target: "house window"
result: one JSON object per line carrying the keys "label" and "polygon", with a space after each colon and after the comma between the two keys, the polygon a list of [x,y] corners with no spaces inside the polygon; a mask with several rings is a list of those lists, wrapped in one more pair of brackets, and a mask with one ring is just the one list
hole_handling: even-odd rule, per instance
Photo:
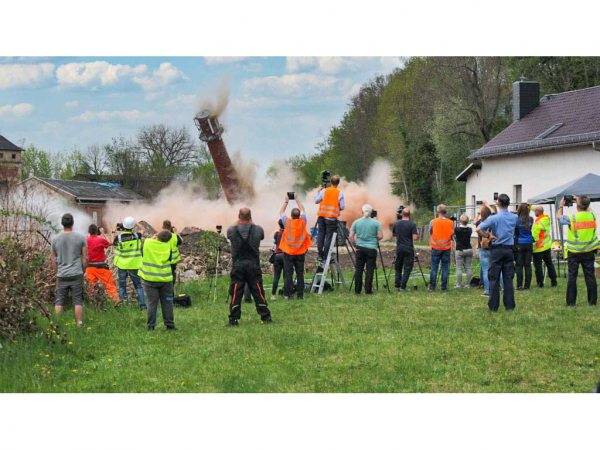
{"label": "house window", "polygon": [[514,185],[514,202],[520,204],[522,201],[522,185]]}
{"label": "house window", "polygon": [[0,153],[0,159],[4,158],[4,154],[2,153]]}
{"label": "house window", "polygon": [[12,155],[12,159],[16,159],[16,155],[14,152]]}

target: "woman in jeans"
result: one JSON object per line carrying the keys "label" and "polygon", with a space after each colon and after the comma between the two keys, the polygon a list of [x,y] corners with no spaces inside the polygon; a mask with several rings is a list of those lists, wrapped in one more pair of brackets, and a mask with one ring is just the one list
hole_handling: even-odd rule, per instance
{"label": "woman in jeans", "polygon": [[[490,249],[488,248],[486,249],[482,248],[482,239],[480,236],[478,239],[478,252],[481,265],[481,270],[482,280],[484,284],[484,292],[481,297],[489,297],[489,281],[488,274],[490,262]],[[485,202],[481,207],[480,211],[479,218],[476,222],[476,226],[478,226],[483,222],[491,215],[491,211]]]}
{"label": "woman in jeans", "polygon": [[[455,255],[456,259],[457,281],[455,288],[468,288],[472,277],[471,264],[473,256],[473,250],[471,244],[471,237],[473,232],[472,228],[468,226],[469,217],[464,213],[460,218],[460,225],[455,228],[454,232],[456,239],[456,250]],[[462,285],[462,273],[463,265],[466,271],[466,284]]]}
{"label": "woman in jeans", "polygon": [[[517,249],[518,249],[516,261],[517,290],[529,290],[532,279],[532,270],[531,266],[533,255],[533,245],[534,241],[531,230],[532,230],[533,220],[530,216],[530,207],[526,204],[520,204],[517,210],[518,218],[516,230],[517,237]],[[525,278],[523,281],[523,271],[525,274]]]}
{"label": "woman in jeans", "polygon": [[274,277],[273,281],[272,290],[271,300],[276,300],[276,294],[280,278],[283,271],[283,251],[279,247],[284,229],[283,221],[280,219],[278,223],[279,227],[279,231],[276,232],[273,237],[273,243],[275,244],[274,255],[275,253],[273,267],[274,265]]}

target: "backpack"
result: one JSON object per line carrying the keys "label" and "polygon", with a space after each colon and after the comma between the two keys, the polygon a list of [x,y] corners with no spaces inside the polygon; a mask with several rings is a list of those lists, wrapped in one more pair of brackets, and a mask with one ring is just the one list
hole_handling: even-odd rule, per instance
{"label": "backpack", "polygon": [[174,306],[187,308],[192,306],[192,304],[190,296],[185,294],[180,294],[176,296],[173,299]]}

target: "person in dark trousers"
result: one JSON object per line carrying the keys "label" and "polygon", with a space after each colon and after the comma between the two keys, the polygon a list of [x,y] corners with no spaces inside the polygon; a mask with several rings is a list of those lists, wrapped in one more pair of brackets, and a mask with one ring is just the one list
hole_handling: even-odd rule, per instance
{"label": "person in dark trousers", "polygon": [[536,218],[532,227],[532,236],[534,240],[533,251],[533,261],[535,269],[536,282],[538,287],[544,288],[544,275],[542,265],[542,261],[548,270],[548,277],[550,278],[552,287],[557,287],[557,274],[552,259],[552,244],[550,224],[550,219],[548,215],[544,214],[543,206],[537,205],[531,208],[534,212]]}
{"label": "person in dark trousers", "polygon": [[166,230],[173,234],[170,243],[172,247],[172,262],[171,266],[173,275],[173,285],[175,285],[177,278],[177,263],[181,261],[181,255],[180,257],[179,246],[183,245],[183,240],[177,233],[177,228],[173,226],[170,220],[163,220],[162,230]]}
{"label": "person in dark trousers", "polygon": [[271,314],[268,308],[264,290],[260,262],[260,243],[264,238],[264,232],[263,227],[253,224],[250,208],[240,208],[237,224],[228,228],[227,235],[231,245],[233,263],[229,293],[232,297],[230,308],[228,327],[237,326],[241,315],[241,305],[245,287],[248,285],[255,302],[257,312],[260,316],[263,323],[268,323],[272,322]]}
{"label": "person in dark trousers", "polygon": [[290,200],[286,194],[286,199],[280,210],[281,219],[284,225],[284,231],[280,247],[283,252],[284,270],[284,295],[286,300],[292,300],[294,284],[293,278],[294,272],[296,275],[296,293],[298,301],[303,299],[304,289],[304,270],[305,256],[312,243],[311,237],[307,231],[307,220],[305,210],[300,200],[296,197],[297,208],[293,208],[290,217],[285,216],[285,211]]}
{"label": "person in dark trousers", "polygon": [[318,258],[319,264],[322,264],[326,258],[330,247],[333,234],[338,230],[338,218],[345,207],[344,194],[337,188],[340,182],[340,178],[337,174],[331,177],[331,186],[327,188],[321,186],[315,196],[315,204],[319,204],[317,224],[318,232],[317,238]]}
{"label": "person in dark trousers", "polygon": [[452,237],[454,233],[454,222],[446,217],[447,213],[447,208],[444,204],[437,207],[437,215],[439,216],[431,221],[429,227],[430,236],[431,258],[430,283],[428,292],[435,292],[439,267],[441,264],[441,290],[447,292],[451,257],[452,241]]}
{"label": "person in dark trousers", "polygon": [[272,294],[270,300],[275,300],[280,278],[283,272],[284,263],[283,260],[283,252],[280,248],[280,243],[284,228],[283,222],[280,218],[278,222],[279,230],[273,235],[273,243],[275,244],[274,255],[274,276],[272,288]]}
{"label": "person in dark trousers", "polygon": [[490,294],[488,306],[491,311],[498,311],[500,299],[500,279],[502,275],[504,281],[503,302],[506,310],[514,310],[515,306],[513,281],[514,275],[514,255],[513,250],[515,229],[518,217],[507,209],[510,204],[510,198],[505,194],[501,194],[496,202],[499,208],[499,212],[488,217],[476,230],[479,235],[489,239],[491,252],[489,275]]}
{"label": "person in dark trousers", "polygon": [[154,237],[145,240],[141,246],[142,260],[141,266],[138,271],[138,275],[141,279],[147,301],[147,329],[153,331],[156,327],[158,318],[157,313],[160,302],[163,321],[168,331],[176,330],[174,322],[173,299],[174,295],[173,288],[173,275],[171,267],[172,259],[172,233],[167,230],[163,230]]}
{"label": "person in dark trousers", "polygon": [[586,196],[572,196],[577,203],[577,213],[570,215],[563,215],[565,199],[561,200],[558,212],[561,225],[568,225],[567,249],[568,253],[568,275],[566,301],[567,306],[575,306],[577,297],[577,280],[580,264],[583,270],[587,291],[588,305],[597,306],[597,282],[595,277],[594,268],[595,257],[600,245],[597,234],[597,217],[595,213],[589,210],[590,198]]}
{"label": "person in dark trousers", "polygon": [[[531,266],[533,255],[533,248],[534,240],[532,234],[533,218],[530,217],[530,206],[527,204],[520,204],[517,210],[518,217],[516,230],[517,246],[516,266],[517,282],[517,290],[529,290],[531,285],[532,277],[532,270]],[[523,271],[525,276],[523,280]]]}
{"label": "person in dark trousers", "polygon": [[410,209],[404,208],[400,216],[393,226],[393,235],[396,239],[395,279],[395,287],[397,292],[408,291],[407,285],[414,263],[415,252],[414,247],[414,243],[418,238],[418,231],[415,223],[410,220]]}
{"label": "person in dark trousers", "polygon": [[351,228],[350,239],[356,248],[355,290],[356,295],[361,293],[363,284],[363,275],[366,265],[365,284],[365,294],[372,294],[373,277],[378,253],[378,241],[383,238],[383,233],[381,225],[378,221],[371,217],[373,210],[370,205],[366,204],[362,207],[363,217],[353,222]]}
{"label": "person in dark trousers", "polygon": [[[457,283],[454,288],[466,288],[470,287],[472,272],[471,265],[473,257],[473,251],[471,243],[471,238],[473,230],[468,224],[469,218],[466,214],[460,215],[460,224],[454,228],[454,232],[456,243],[456,252],[455,252],[457,276]],[[466,284],[462,283],[463,268],[465,269],[466,275]]]}

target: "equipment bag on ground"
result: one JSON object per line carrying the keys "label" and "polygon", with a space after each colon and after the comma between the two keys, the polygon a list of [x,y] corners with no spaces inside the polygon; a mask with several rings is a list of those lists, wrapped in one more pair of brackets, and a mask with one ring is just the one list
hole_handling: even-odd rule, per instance
{"label": "equipment bag on ground", "polygon": [[183,308],[191,307],[192,305],[191,297],[189,295],[183,294],[179,294],[174,297],[173,301],[175,306],[180,307],[185,307]]}

